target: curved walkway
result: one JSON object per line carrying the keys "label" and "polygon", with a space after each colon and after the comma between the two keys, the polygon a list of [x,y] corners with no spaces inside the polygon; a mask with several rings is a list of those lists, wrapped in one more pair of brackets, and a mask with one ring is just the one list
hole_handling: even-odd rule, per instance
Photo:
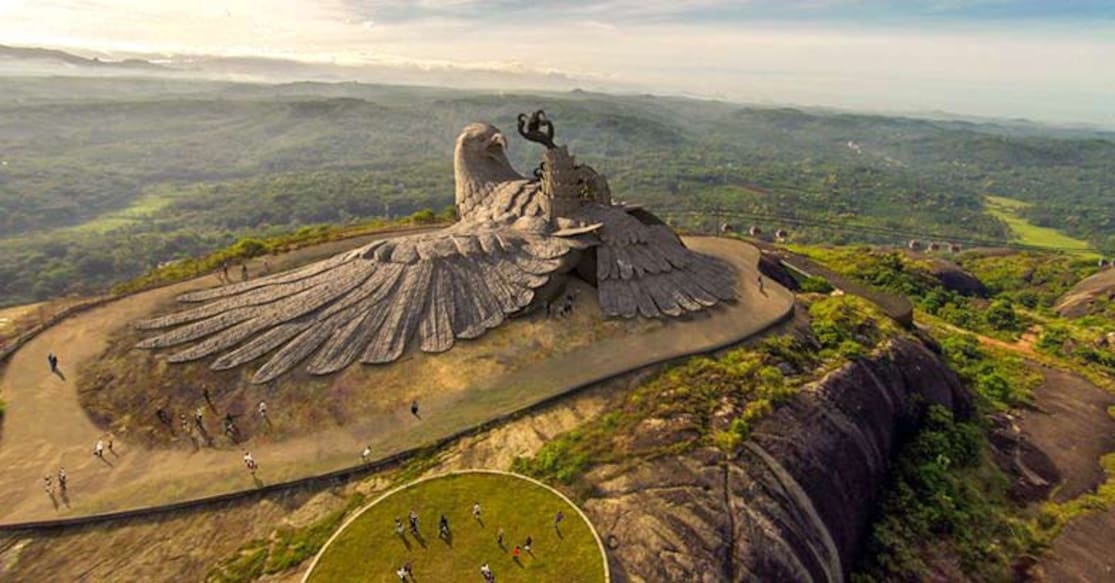
{"label": "curved walkway", "polygon": [[561,492],[533,478],[511,472],[487,469],[469,469],[449,472],[428,476],[386,492],[348,518],[330,537],[315,556],[301,579],[302,583],[308,583],[316,566],[335,540],[354,522],[364,513],[391,496],[426,482],[454,475],[481,474],[491,474],[512,477],[528,482],[547,490],[574,509],[588,527],[598,548],[603,565],[604,575],[604,583],[609,583],[611,579],[610,568],[603,543],[595,527],[581,508]]}
{"label": "curved walkway", "polygon": [[[642,367],[685,356],[712,351],[743,340],[787,318],[793,310],[793,294],[768,279],[762,292],[757,287],[759,251],[751,245],[727,239],[695,238],[685,240],[693,249],[723,257],[739,271],[739,301],[706,314],[675,322],[637,337],[607,339],[505,376],[478,390],[423,401],[423,422],[406,424],[407,417],[371,419],[276,443],[252,445],[262,482],[253,482],[243,469],[238,451],[205,449],[195,452],[178,449],[146,450],[118,439],[102,461],[91,454],[100,432],[77,401],[75,378],[85,362],[102,353],[112,331],[150,313],[157,306],[185,290],[214,284],[211,276],[141,293],[91,310],[61,322],[29,342],[12,357],[0,378],[0,392],[8,403],[0,445],[0,488],[6,503],[0,506],[0,525],[111,513],[225,495],[351,468],[368,442],[379,459],[396,456],[551,400],[578,389]],[[65,465],[70,485],[68,497],[49,498],[43,488],[43,477],[54,474]],[[304,250],[275,264],[331,254],[360,243],[352,240]],[[63,377],[50,374],[45,358],[50,351],[60,355]]]}

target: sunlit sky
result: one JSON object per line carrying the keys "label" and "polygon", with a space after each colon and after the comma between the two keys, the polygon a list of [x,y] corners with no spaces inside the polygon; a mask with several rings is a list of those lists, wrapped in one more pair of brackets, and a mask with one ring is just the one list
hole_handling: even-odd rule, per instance
{"label": "sunlit sky", "polygon": [[890,2],[867,0],[598,0],[581,2],[550,0],[209,0],[132,1],[112,0],[0,0],[0,43],[114,53],[248,55],[349,64],[384,64],[405,68],[456,67],[532,73],[553,72],[569,75],[571,87],[582,81],[623,90],[712,97],[756,103],[805,105],[894,112],[940,111],[959,114],[1115,125],[1115,1],[1031,0],[914,0]]}

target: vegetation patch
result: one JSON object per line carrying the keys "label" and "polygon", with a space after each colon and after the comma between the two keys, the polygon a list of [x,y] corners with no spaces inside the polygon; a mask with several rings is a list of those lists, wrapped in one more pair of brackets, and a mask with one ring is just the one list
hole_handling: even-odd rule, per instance
{"label": "vegetation patch", "polygon": [[1100,461],[1107,479],[1094,492],[1090,492],[1071,500],[1060,503],[1048,502],[1042,506],[1040,518],[1038,524],[1047,539],[1052,540],[1069,521],[1090,512],[1104,511],[1115,507],[1115,451],[1104,456]]}
{"label": "vegetation patch", "polygon": [[211,569],[206,577],[206,581],[216,583],[237,583],[253,581],[263,576],[287,571],[316,555],[349,514],[365,502],[364,496],[358,493],[350,497],[344,507],[329,513],[309,525],[300,528],[282,527],[273,532],[269,539],[256,539],[241,546],[234,555],[223,560]]}
{"label": "vegetation patch", "polygon": [[976,337],[970,334],[948,332],[934,328],[933,333],[939,340],[946,363],[957,373],[965,384],[977,397],[977,404],[983,412],[996,412],[1031,405],[1033,401],[1033,392],[1042,382],[1042,376],[1030,367],[1021,356],[1001,350],[994,350],[981,346]]}
{"label": "vegetation patch", "polygon": [[578,487],[583,472],[598,464],[635,463],[641,459],[680,453],[696,447],[711,445],[734,452],[760,420],[793,396],[802,385],[847,361],[867,354],[884,339],[899,334],[898,328],[872,305],[854,296],[805,296],[810,322],[809,329],[764,339],[753,345],[734,349],[718,357],[697,357],[667,370],[627,395],[617,409],[550,441],[533,457],[515,459],[511,469],[546,480]]}
{"label": "vegetation patch", "polygon": [[[565,582],[604,581],[604,559],[592,531],[577,510],[548,489],[515,476],[484,473],[467,473],[450,475],[423,481],[391,494],[371,506],[345,527],[325,550],[309,577],[309,581],[377,581],[397,583],[396,570],[409,563],[417,581],[454,581],[481,580],[479,568],[488,563],[498,581]],[[418,537],[406,527],[402,535],[395,533],[396,518],[406,525],[411,510],[418,515]],[[449,526],[449,537],[439,536],[439,517],[445,516]],[[473,518],[473,503],[480,503],[480,520]],[[560,511],[564,518],[555,527],[555,518]],[[531,540],[529,552],[524,544],[528,536]],[[520,548],[517,560],[513,549]]]}
{"label": "vegetation patch", "polygon": [[[956,326],[1006,340],[1014,340],[1032,324],[1033,320],[1020,310],[1016,302],[1027,301],[1008,294],[998,294],[990,299],[971,297],[943,287],[940,281],[932,272],[932,267],[927,259],[913,256],[899,250],[885,250],[863,247],[816,247],[794,246],[793,250],[822,263],[841,274],[851,277],[882,291],[907,297],[921,310]],[[997,260],[1007,263],[1006,257]]]}
{"label": "vegetation patch", "polygon": [[1015,304],[1033,310],[1048,312],[1060,297],[1079,281],[1095,273],[1098,269],[1094,261],[1069,254],[1025,251],[1006,253],[983,253],[974,251],[963,253],[957,257],[958,263],[982,282],[988,289],[992,297],[1010,300]]}
{"label": "vegetation patch", "polygon": [[1006,223],[1021,244],[1071,252],[1090,258],[1095,258],[1099,257],[1091,248],[1088,242],[1067,235],[1055,229],[1036,225],[1020,215],[1021,211],[1033,206],[1033,204],[1004,197],[988,196],[985,199],[988,213]]}
{"label": "vegetation patch", "polygon": [[[874,523],[863,558],[852,578],[859,581],[917,580],[966,578],[985,581],[1010,580],[1021,562],[1042,553],[1068,521],[1086,511],[1109,507],[1115,500],[1115,453],[1101,460],[1109,478],[1098,491],[1061,504],[1049,502],[1038,508],[1025,508],[1009,498],[1010,479],[993,461],[987,436],[991,415],[1024,407],[1033,403],[1033,391],[1043,379],[1019,354],[982,346],[973,335],[935,327],[931,332],[941,345],[943,356],[976,397],[977,415],[971,420],[957,420],[946,410],[931,407],[916,438],[902,448],[889,480],[879,519]],[[1051,359],[1052,364],[1065,364]]]}
{"label": "vegetation patch", "polygon": [[852,581],[915,581],[939,578],[946,580],[961,576],[974,580],[1009,580],[1012,566],[1019,555],[1037,552],[1043,544],[1032,524],[1007,498],[1009,481],[990,459],[983,430],[977,422],[957,421],[947,409],[931,405],[925,416],[919,433],[902,448],[889,478],[880,518],[874,525],[867,541],[863,560],[856,567]]}

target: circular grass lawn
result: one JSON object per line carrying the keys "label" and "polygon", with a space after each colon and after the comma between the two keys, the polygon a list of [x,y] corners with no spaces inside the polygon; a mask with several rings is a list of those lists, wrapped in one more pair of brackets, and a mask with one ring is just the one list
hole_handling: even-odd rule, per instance
{"label": "circular grass lawn", "polygon": [[[580,512],[556,492],[534,481],[510,474],[478,471],[452,474],[419,481],[389,493],[356,514],[323,548],[305,579],[310,582],[375,581],[398,583],[397,569],[410,562],[416,582],[481,581],[480,565],[488,563],[498,582],[605,582],[605,560],[595,534]],[[400,518],[406,527],[411,509],[419,515],[419,540],[406,528],[403,538],[395,534],[395,517]],[[438,522],[442,513],[448,518],[451,535],[448,540],[438,537]],[[518,563],[512,558],[515,545],[522,547],[527,536],[533,537],[531,553],[521,550]],[[481,504],[481,521],[472,517],[473,502]],[[565,515],[559,530],[554,528],[554,517],[560,510]],[[497,542],[497,532],[504,530],[503,549]]]}

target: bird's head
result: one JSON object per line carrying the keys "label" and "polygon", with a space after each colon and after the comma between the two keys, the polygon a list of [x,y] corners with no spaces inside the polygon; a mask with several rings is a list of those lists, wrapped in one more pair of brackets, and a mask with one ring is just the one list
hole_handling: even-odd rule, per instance
{"label": "bird's head", "polygon": [[464,159],[468,162],[482,163],[488,161],[510,165],[506,155],[506,151],[508,144],[506,137],[495,127],[487,123],[474,123],[465,127],[457,139],[455,151],[458,160]]}
{"label": "bird's head", "polygon": [[474,123],[465,127],[457,138],[454,158],[458,211],[464,216],[489,193],[499,183],[523,178],[513,168],[506,154],[507,138],[495,127],[487,123]]}

